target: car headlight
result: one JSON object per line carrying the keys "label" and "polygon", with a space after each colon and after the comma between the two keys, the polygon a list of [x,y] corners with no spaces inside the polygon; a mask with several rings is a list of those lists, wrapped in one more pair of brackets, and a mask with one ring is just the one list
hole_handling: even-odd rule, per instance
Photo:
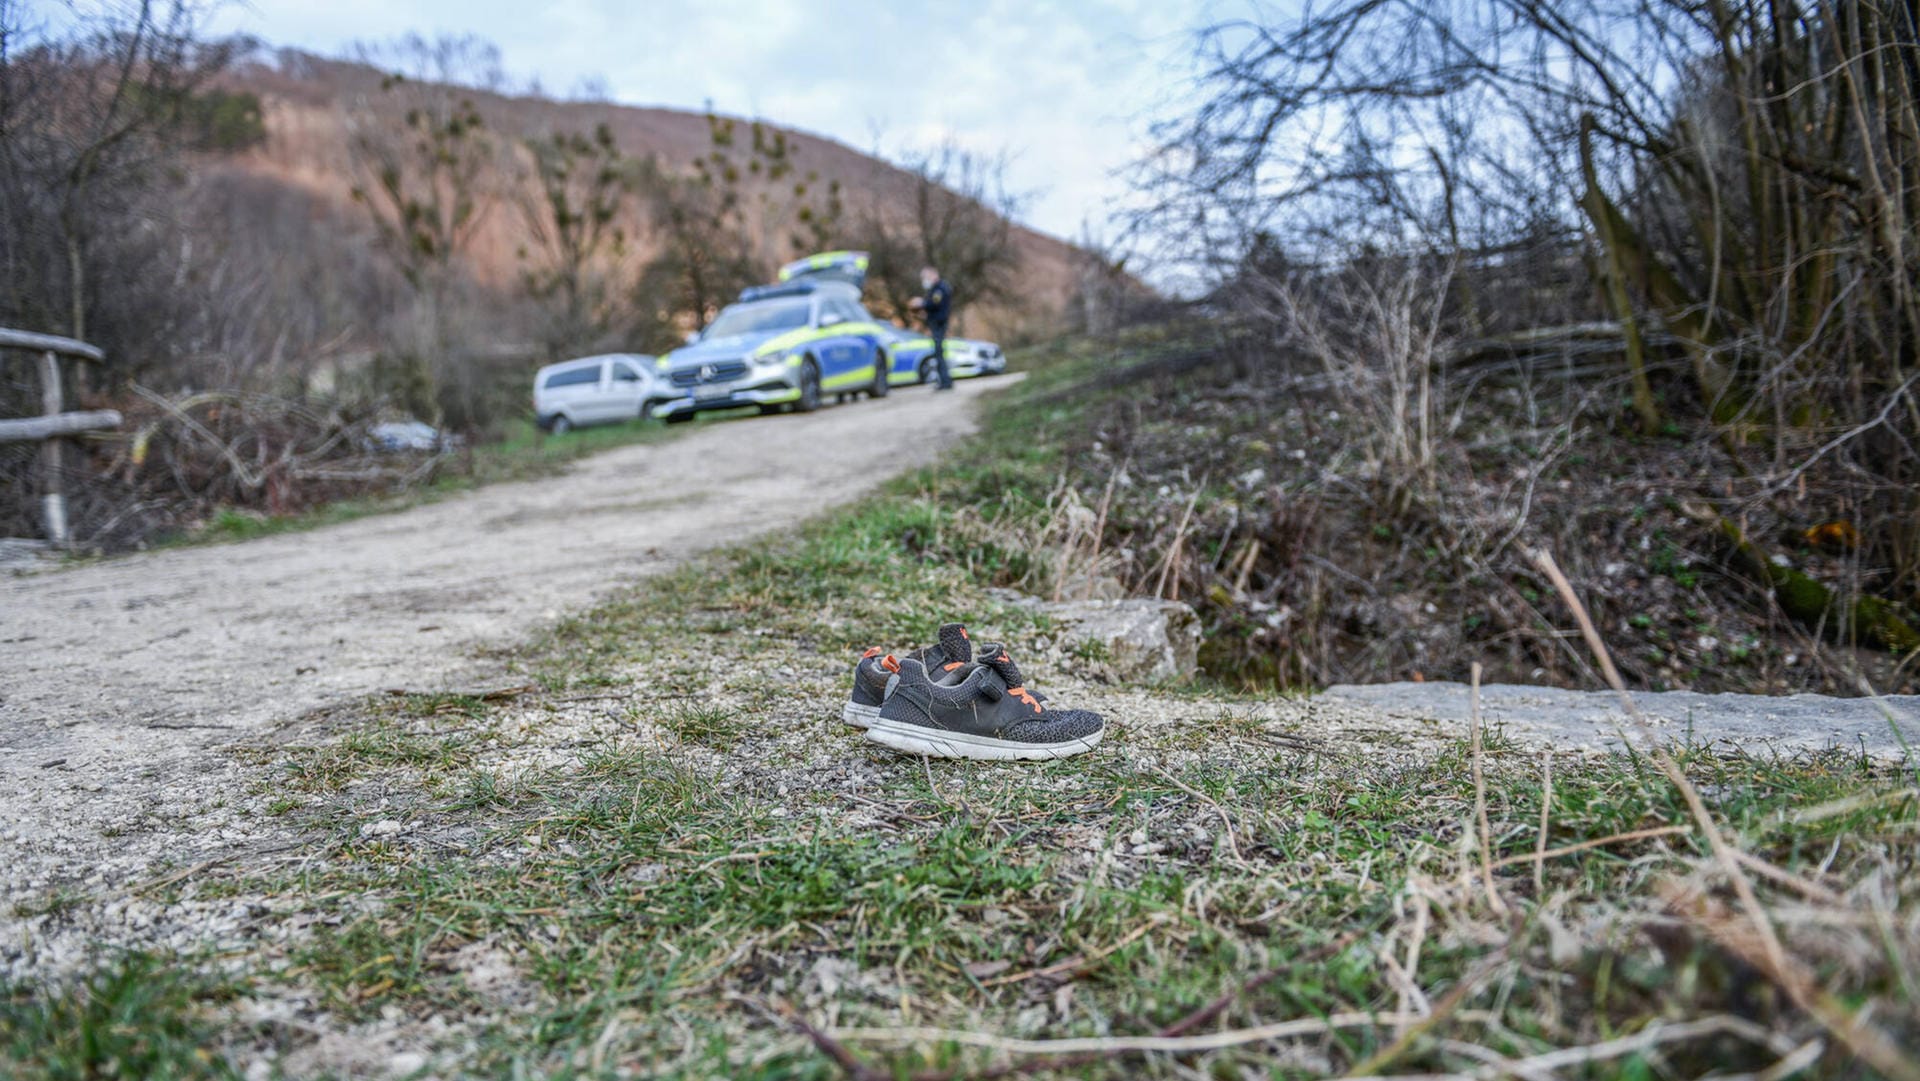
{"label": "car headlight", "polygon": [[789,361],[789,353],[785,351],[778,351],[748,358],[754,366],[764,369],[782,367]]}

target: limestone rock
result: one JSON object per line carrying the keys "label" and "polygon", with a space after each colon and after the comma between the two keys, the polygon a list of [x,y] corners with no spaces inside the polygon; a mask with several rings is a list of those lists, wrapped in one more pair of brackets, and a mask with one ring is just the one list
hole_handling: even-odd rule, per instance
{"label": "limestone rock", "polygon": [[1046,601],[1007,591],[1002,595],[1013,603],[1041,612],[1060,625],[1060,643],[1082,643],[1114,680],[1131,683],[1173,682],[1189,678],[1196,672],[1201,626],[1197,613],[1185,603],[1152,599]]}

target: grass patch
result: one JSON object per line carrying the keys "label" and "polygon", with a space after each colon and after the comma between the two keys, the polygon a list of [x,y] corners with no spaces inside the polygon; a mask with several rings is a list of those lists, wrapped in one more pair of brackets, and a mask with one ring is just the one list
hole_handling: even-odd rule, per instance
{"label": "grass patch", "polygon": [[92,1081],[99,1078],[142,1078],[156,1081],[239,1077],[220,1050],[222,1032],[214,1011],[233,997],[236,989],[189,975],[169,960],[148,954],[131,954],[109,961],[78,984],[60,991],[0,986],[0,1042],[7,1076],[44,1078],[50,1081]]}
{"label": "grass patch", "polygon": [[[1059,520],[1056,462],[1017,426],[1078,424],[1085,403],[1061,391],[1103,357],[1065,354],[992,410],[984,441],[794,534],[702,560],[561,623],[501,666],[541,690],[495,702],[430,696],[384,699],[329,741],[257,753],[279,783],[317,805],[404,804],[406,827],[379,839],[326,830],[311,859],[241,877],[229,892],[276,899],[275,918],[309,929],[265,945],[250,985],[305,995],[332,1026],[393,1018],[466,1018],[440,1072],[475,1076],[834,1077],[839,1071],[782,1019],[786,1010],[840,1032],[853,1053],[886,1076],[945,1069],[963,1077],[1013,1061],[1005,1052],[938,1035],[950,1029],[1010,1039],[1153,1034],[1229,992],[1230,1002],[1201,1032],[1299,1020],[1297,1034],[1179,1056],[1118,1054],[1055,1070],[1057,1076],[1319,1078],[1347,1071],[1460,1075],[1556,1053],[1571,1063],[1525,1071],[1564,1078],[1755,1076],[1801,1046],[1814,1048],[1801,1077],[1870,1077],[1842,1041],[1800,1006],[1725,932],[1738,901],[1680,790],[1633,754],[1543,758],[1492,733],[1484,753],[1490,878],[1482,878],[1472,756],[1466,744],[1336,727],[1308,701],[1202,687],[1147,698],[1086,683],[1043,683],[1064,703],[1109,709],[1118,723],[1099,753],[1057,764],[925,763],[872,748],[837,722],[847,668],[862,647],[924,644],[953,613],[1025,649],[1052,632],[1044,620],[985,591],[1058,573],[1042,537]],[[1845,752],[1765,757],[1687,747],[1678,760],[1728,842],[1770,870],[1745,871],[1787,953],[1835,1001],[1908,1046],[1919,1038],[1920,801],[1910,773]],[[1065,650],[1055,676],[1099,659]]]}
{"label": "grass patch", "polygon": [[667,712],[661,718],[662,725],[682,741],[702,745],[718,750],[724,750],[732,747],[749,728],[737,712],[725,706],[706,706],[686,704]]}

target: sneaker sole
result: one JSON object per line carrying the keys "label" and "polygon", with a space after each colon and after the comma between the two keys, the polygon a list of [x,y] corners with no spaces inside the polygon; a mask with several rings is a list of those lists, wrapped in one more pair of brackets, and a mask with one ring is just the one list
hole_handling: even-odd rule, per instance
{"label": "sneaker sole", "polygon": [[1065,758],[1092,750],[1101,740],[1104,730],[1085,737],[1052,744],[1025,743],[972,734],[934,729],[875,717],[867,728],[867,739],[898,751],[930,757],[987,760],[1049,760]]}
{"label": "sneaker sole", "polygon": [[843,708],[842,719],[849,726],[861,729],[868,729],[875,721],[880,711],[880,706],[869,706],[849,701]]}

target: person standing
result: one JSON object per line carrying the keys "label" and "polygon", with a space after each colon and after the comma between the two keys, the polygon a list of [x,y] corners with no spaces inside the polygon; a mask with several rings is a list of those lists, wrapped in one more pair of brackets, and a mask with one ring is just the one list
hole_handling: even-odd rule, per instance
{"label": "person standing", "polygon": [[952,289],[942,278],[937,268],[927,265],[919,272],[925,295],[911,299],[910,306],[921,313],[933,342],[932,356],[935,361],[938,380],[937,390],[952,390],[953,383],[944,350],[952,304]]}

